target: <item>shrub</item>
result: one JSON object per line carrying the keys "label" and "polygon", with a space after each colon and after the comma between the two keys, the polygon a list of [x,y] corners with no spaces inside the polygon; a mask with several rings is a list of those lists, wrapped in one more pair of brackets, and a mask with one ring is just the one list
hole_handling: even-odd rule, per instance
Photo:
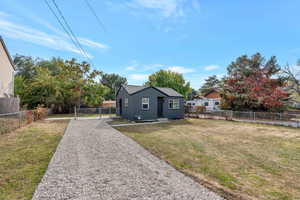
{"label": "shrub", "polygon": [[45,108],[41,105],[39,105],[33,112],[34,117],[34,121],[41,120],[46,118],[48,114],[48,109]]}

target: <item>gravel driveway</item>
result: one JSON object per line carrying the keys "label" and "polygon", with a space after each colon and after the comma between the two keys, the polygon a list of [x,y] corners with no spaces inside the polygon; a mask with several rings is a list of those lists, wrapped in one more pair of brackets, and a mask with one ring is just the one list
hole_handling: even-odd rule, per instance
{"label": "gravel driveway", "polygon": [[64,136],[59,145],[57,150],[50,163],[47,171],[37,189],[32,200],[65,200],[69,199],[78,200],[166,200],[218,200],[222,198],[195,182],[190,178],[177,171],[163,161],[154,156],[132,140],[111,127],[102,120],[72,120],[69,125]]}

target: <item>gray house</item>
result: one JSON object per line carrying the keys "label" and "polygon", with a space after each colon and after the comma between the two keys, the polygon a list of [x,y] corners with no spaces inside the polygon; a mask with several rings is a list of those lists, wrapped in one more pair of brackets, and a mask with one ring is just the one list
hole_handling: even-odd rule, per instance
{"label": "gray house", "polygon": [[131,120],[155,120],[159,118],[179,119],[184,118],[184,99],[182,95],[178,93],[174,90],[170,88],[165,88],[150,86],[144,86],[122,85],[118,90],[116,94],[117,114],[124,118]]}

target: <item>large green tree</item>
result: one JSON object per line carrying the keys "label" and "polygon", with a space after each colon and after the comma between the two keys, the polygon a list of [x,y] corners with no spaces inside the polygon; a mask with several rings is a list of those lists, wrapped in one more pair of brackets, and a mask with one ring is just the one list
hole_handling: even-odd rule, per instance
{"label": "large green tree", "polygon": [[121,76],[117,74],[109,74],[103,73],[101,77],[101,83],[106,86],[109,90],[105,96],[104,98],[107,100],[115,100],[115,93],[116,89],[118,89],[121,85],[125,85],[127,84],[127,80],[126,78]]}
{"label": "large green tree", "polygon": [[281,69],[277,62],[276,57],[272,57],[267,61],[261,54],[257,53],[250,57],[244,55],[238,58],[227,67],[228,75],[225,79],[221,94],[222,98],[222,106],[224,109],[241,110],[251,110],[274,111],[279,111],[284,109],[286,100],[289,95],[284,90],[284,80],[278,76]]}
{"label": "large green tree", "polygon": [[99,82],[101,72],[95,70],[91,70],[89,64],[85,62],[78,63],[75,59],[69,60],[63,60],[58,58],[54,58],[48,61],[42,61],[35,64],[34,69],[35,72],[31,78],[26,78],[22,75],[17,75],[15,81],[15,92],[21,99],[22,105],[26,106],[29,108],[33,108],[40,104],[53,108],[55,112],[67,112],[73,109],[74,106],[86,105],[91,106],[100,106],[108,89]]}
{"label": "large green tree", "polygon": [[205,82],[199,90],[202,95],[203,95],[212,90],[213,89],[220,88],[221,81],[218,79],[216,75],[212,75],[214,76],[209,76],[205,81]]}
{"label": "large green tree", "polygon": [[171,88],[175,90],[186,98],[188,98],[188,94],[191,93],[192,89],[190,86],[190,83],[185,81],[182,74],[175,72],[167,70],[161,70],[149,76],[148,80],[145,85],[149,85],[161,87],[166,87]]}
{"label": "large green tree", "polygon": [[33,57],[16,54],[14,57],[13,61],[16,68],[16,74],[17,76],[21,76],[25,79],[32,79],[35,74],[36,74],[36,70],[35,70],[38,59],[34,59]]}

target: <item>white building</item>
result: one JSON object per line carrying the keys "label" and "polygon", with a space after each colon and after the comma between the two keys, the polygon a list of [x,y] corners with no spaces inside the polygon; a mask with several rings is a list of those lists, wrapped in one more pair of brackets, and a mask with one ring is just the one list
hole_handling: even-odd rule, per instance
{"label": "white building", "polygon": [[198,106],[205,106],[206,111],[213,111],[220,110],[221,97],[218,89],[212,89],[204,95],[189,101],[186,101],[186,106],[191,106],[192,108]]}
{"label": "white building", "polygon": [[13,97],[14,95],[14,72],[15,70],[13,62],[10,56],[3,40],[1,36],[0,37],[0,98],[3,97]]}
{"label": "white building", "polygon": [[220,103],[220,99],[218,98],[219,99],[214,99],[202,97],[192,100],[188,101],[186,101],[186,106],[191,106],[192,108],[194,107],[201,106],[205,106],[206,111],[213,111],[220,110],[220,106],[219,108]]}

